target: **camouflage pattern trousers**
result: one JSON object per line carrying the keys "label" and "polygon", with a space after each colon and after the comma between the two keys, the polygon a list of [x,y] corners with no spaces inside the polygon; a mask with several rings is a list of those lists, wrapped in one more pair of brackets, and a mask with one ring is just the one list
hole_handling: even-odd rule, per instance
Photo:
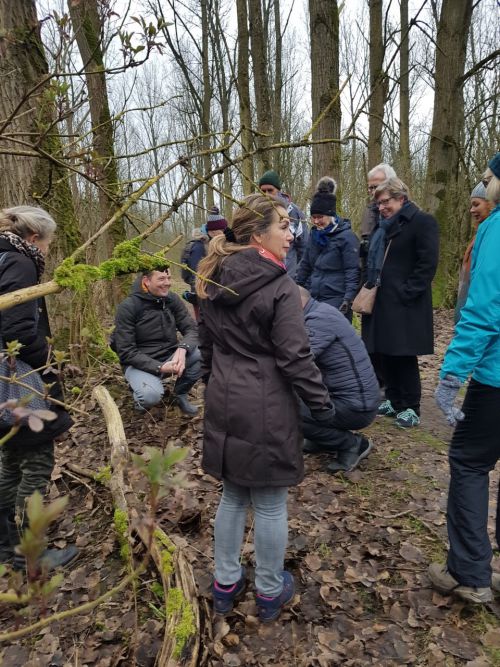
{"label": "camouflage pattern trousers", "polygon": [[24,512],[26,499],[37,490],[44,496],[50,480],[54,464],[54,440],[49,440],[33,446],[23,447],[20,442],[10,446],[8,442],[0,448],[0,510],[11,512],[15,510],[18,515],[23,516]]}

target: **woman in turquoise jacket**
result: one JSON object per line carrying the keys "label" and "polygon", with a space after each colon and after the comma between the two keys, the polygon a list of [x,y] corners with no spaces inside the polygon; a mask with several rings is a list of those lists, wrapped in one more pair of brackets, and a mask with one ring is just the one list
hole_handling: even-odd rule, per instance
{"label": "woman in turquoise jacket", "polygon": [[[478,603],[489,602],[492,598],[492,588],[500,592],[500,575],[492,574],[491,564],[492,550],[487,531],[489,491],[489,474],[500,458],[500,430],[498,418],[500,410],[500,151],[490,161],[483,181],[488,199],[496,206],[479,228],[472,253],[471,280],[468,296],[455,329],[454,337],[446,352],[436,393],[436,401],[451,425],[456,426],[449,451],[450,481],[447,514],[447,525],[450,546],[446,565],[434,563],[429,567],[429,575],[435,588],[446,595],[452,592],[467,600]],[[471,377],[461,411],[454,405],[460,386]],[[496,540],[500,546],[500,516],[497,509]]]}

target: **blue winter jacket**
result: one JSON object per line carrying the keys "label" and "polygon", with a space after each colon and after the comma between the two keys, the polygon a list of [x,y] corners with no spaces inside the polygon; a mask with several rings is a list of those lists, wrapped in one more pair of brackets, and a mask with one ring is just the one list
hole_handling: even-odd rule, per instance
{"label": "blue winter jacket", "polygon": [[483,384],[500,388],[500,263],[499,259],[500,239],[500,205],[497,205],[488,218],[483,221],[478,230],[472,254],[470,286],[466,303],[462,308],[453,339],[446,352],[440,375],[444,377],[448,373],[464,381],[471,375],[473,379]]}
{"label": "blue winter jacket", "polygon": [[349,220],[337,217],[332,230],[327,236],[327,244],[323,247],[317,244],[311,234],[305,251],[297,271],[296,282],[309,290],[315,299],[326,302],[338,308],[345,301],[352,302],[358,291],[360,274],[359,261],[359,242],[351,228],[351,224]]}
{"label": "blue winter jacket", "polygon": [[379,385],[369,357],[363,342],[347,319],[336,308],[310,298],[304,309],[305,324],[308,332],[311,349],[315,358],[315,362],[321,372],[325,384],[334,403],[341,403],[354,411],[375,411],[380,402],[380,394]]}

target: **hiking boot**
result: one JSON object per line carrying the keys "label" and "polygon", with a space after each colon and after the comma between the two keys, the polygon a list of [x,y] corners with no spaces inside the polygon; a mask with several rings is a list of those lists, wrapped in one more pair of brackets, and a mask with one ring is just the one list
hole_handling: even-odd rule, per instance
{"label": "hiking boot", "polygon": [[183,413],[192,416],[198,415],[198,407],[189,402],[187,394],[181,394],[176,396],[176,401],[178,406]]}
{"label": "hiking boot", "polygon": [[413,409],[409,408],[403,411],[398,413],[396,417],[395,424],[399,427],[404,429],[418,426],[420,423],[420,418]]}
{"label": "hiking boot", "polygon": [[13,561],[14,553],[10,540],[8,529],[8,517],[14,513],[6,510],[0,510],[0,563],[9,563]]}
{"label": "hiking boot", "polygon": [[321,453],[325,453],[327,450],[316,443],[310,440],[304,439],[303,447],[302,449],[303,453],[310,454]]}
{"label": "hiking boot", "polygon": [[358,442],[354,448],[338,452],[337,460],[329,464],[327,468],[330,472],[335,473],[340,471],[347,472],[351,472],[359,465],[360,461],[367,457],[373,448],[373,444],[372,440],[360,434],[358,436]]}
{"label": "hiking boot", "polygon": [[383,416],[396,417],[396,410],[394,409],[390,400],[384,400],[379,406],[377,412],[377,416]]}
{"label": "hiking boot", "polygon": [[490,587],[478,588],[461,585],[449,572],[445,564],[433,563],[428,567],[428,574],[434,588],[441,594],[446,595],[454,594],[467,601],[477,604],[481,604],[491,602],[493,598],[491,589]]}
{"label": "hiking boot", "polygon": [[[38,561],[39,569],[49,572],[61,567],[65,566],[75,559],[79,552],[76,546],[71,545],[62,549],[47,549],[43,552]],[[24,555],[15,553],[15,548],[19,543],[19,534],[17,525],[14,518],[9,518],[7,522],[9,539],[13,553],[13,568],[16,570],[26,570],[26,561]]]}
{"label": "hiking boot", "polygon": [[230,586],[224,586],[220,584],[215,580],[212,586],[213,607],[216,615],[226,615],[232,611],[234,602],[244,594],[246,587],[245,568],[241,567],[241,577],[236,583]]}
{"label": "hiking boot", "polygon": [[293,576],[287,571],[283,571],[283,589],[279,596],[273,597],[269,597],[258,594],[256,596],[256,602],[258,610],[258,617],[263,622],[269,622],[278,618],[283,608],[293,600],[295,593],[295,588]]}

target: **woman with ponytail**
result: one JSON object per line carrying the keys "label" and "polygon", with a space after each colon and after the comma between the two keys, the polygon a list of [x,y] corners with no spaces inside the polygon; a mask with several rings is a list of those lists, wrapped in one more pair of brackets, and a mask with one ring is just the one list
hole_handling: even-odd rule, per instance
{"label": "woman with ponytail", "polygon": [[326,176],[319,181],[311,203],[310,211],[313,226],[307,246],[297,271],[296,282],[310,291],[312,297],[317,300],[326,302],[337,308],[352,322],[351,304],[358,291],[360,271],[359,266],[359,242],[351,227],[351,222],[336,215],[336,194],[337,184],[333,178]]}
{"label": "woman with ponytail", "polygon": [[265,195],[255,194],[246,198],[234,213],[231,229],[211,241],[207,257],[200,262],[198,274],[214,282],[198,279],[196,285],[201,313],[199,332],[203,376],[207,385],[206,390],[202,468],[209,474],[223,482],[223,492],[215,521],[215,576],[213,594],[215,613],[223,615],[231,611],[235,600],[244,593],[246,585],[245,569],[241,566],[240,557],[248,507],[252,505],[255,523],[255,582],[258,613],[262,621],[274,620],[295,595],[292,573],[284,570],[284,558],[287,541],[287,487],[299,484],[303,477],[302,442],[297,393],[320,420],[327,423],[333,420],[334,410],[310,351],[298,290],[287,273],[283,262],[292,239],[286,210],[279,201]]}

